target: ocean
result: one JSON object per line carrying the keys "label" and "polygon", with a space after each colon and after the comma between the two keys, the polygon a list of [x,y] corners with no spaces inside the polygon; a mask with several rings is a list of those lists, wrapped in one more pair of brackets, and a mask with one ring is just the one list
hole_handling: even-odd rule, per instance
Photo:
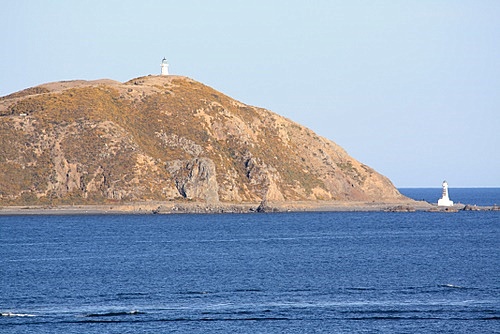
{"label": "ocean", "polygon": [[[336,212],[198,215],[190,214],[151,215],[13,216],[0,216],[0,333],[500,333],[500,211],[461,211],[453,213],[433,212]],[[450,188],[450,197],[454,200],[460,196]]]}

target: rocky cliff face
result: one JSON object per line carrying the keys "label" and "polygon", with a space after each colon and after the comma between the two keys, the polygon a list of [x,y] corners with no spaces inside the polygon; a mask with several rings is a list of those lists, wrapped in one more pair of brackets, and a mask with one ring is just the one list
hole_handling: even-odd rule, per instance
{"label": "rocky cliff face", "polygon": [[55,204],[161,200],[188,200],[210,202],[238,202],[328,200],[391,201],[404,199],[387,178],[349,156],[344,150],[330,140],[320,137],[310,130],[267,110],[246,105],[234,100],[211,88],[185,77],[171,76],[148,76],[121,83],[109,80],[60,82],[42,85],[0,98],[0,204]]}

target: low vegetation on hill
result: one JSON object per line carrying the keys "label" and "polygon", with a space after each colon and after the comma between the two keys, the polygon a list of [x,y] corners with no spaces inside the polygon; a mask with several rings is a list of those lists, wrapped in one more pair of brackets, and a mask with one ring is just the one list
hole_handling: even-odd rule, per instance
{"label": "low vegetation on hill", "polygon": [[213,203],[222,202],[239,202],[328,200],[392,201],[404,198],[385,177],[349,156],[341,147],[302,126],[267,110],[243,104],[205,85],[185,77],[173,76],[146,76],[121,83],[109,80],[51,83],[31,88],[0,98],[0,205],[24,204],[89,204],[113,202],[189,200]]}

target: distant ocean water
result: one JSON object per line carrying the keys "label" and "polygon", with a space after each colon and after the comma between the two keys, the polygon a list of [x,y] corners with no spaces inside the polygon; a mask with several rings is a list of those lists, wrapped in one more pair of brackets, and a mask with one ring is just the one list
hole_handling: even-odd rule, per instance
{"label": "distant ocean water", "polygon": [[[484,206],[500,205],[500,188],[449,188],[449,198],[456,203]],[[423,200],[432,203],[436,203],[441,196],[442,188],[399,188],[398,190],[404,195],[416,200]]]}
{"label": "distant ocean water", "polygon": [[[0,216],[0,333],[12,334],[33,333],[296,333],[500,333],[500,211],[461,211],[454,213],[426,212],[401,213],[381,212],[350,212],[196,215],[192,214],[149,215]],[[459,193],[452,188],[449,195],[457,201]],[[489,198],[489,190],[481,198]]]}

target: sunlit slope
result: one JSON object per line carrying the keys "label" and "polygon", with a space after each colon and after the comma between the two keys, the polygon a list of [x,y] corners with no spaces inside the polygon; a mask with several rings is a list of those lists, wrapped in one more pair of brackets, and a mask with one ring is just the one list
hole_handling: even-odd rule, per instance
{"label": "sunlit slope", "polygon": [[238,202],[328,200],[392,201],[404,199],[387,178],[349,156],[343,149],[331,141],[298,124],[265,109],[245,105],[205,85],[185,77],[173,76],[148,76],[121,83],[110,80],[55,82],[27,89],[0,99],[0,204],[83,204],[88,203],[155,200],[187,200],[213,202]]}

